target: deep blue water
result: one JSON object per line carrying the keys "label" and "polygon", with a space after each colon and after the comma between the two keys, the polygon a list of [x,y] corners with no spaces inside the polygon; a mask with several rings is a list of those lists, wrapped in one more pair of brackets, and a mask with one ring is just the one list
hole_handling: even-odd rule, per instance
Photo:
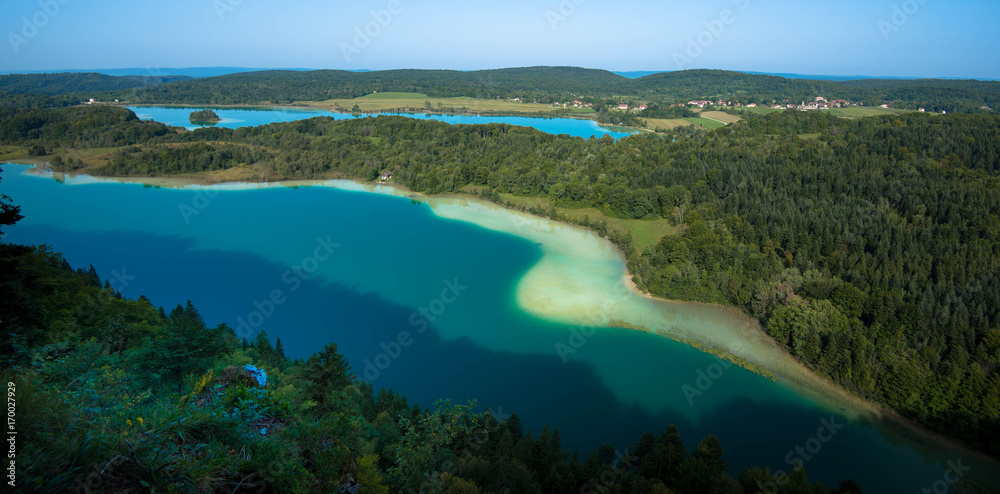
{"label": "deep blue water", "polygon": [[[168,125],[185,127],[191,130],[200,127],[189,122],[189,114],[195,111],[210,108],[223,119],[214,125],[229,128],[264,125],[272,123],[299,120],[321,116],[325,116],[340,120],[371,116],[376,114],[353,115],[316,109],[261,108],[169,107],[165,106],[128,107],[141,118],[154,120]],[[549,134],[565,134],[584,138],[610,136],[618,139],[632,133],[603,127],[591,120],[564,118],[550,118],[503,116],[481,116],[419,113],[415,114],[380,113],[376,115],[399,115],[423,120],[431,119],[453,124],[507,123],[513,125],[532,127]]]}
{"label": "deep blue water", "polygon": [[[738,368],[729,369],[693,404],[687,403],[681,386],[693,383],[697,372],[718,362],[713,357],[667,339],[632,331],[598,331],[565,364],[553,348],[576,328],[536,319],[516,307],[513,293],[518,279],[541,255],[537,243],[435,216],[427,205],[403,198],[317,187],[222,191],[203,203],[204,192],[108,183],[69,185],[20,173],[27,167],[5,165],[0,191],[22,206],[25,219],[5,234],[5,242],[53,245],[75,268],[92,265],[130,299],[144,294],[167,309],[191,299],[210,325],[225,322],[234,327],[263,310],[262,326],[272,338],[280,337],[289,356],[303,358],[334,341],[358,374],[378,387],[389,387],[427,408],[437,399],[478,400],[478,406],[506,414],[517,413],[536,434],[546,422],[560,429],[563,445],[584,455],[605,442],[623,451],[647,429],[656,433],[675,423],[691,449],[707,433],[720,437],[733,474],[754,463],[789,472],[789,453],[813,440],[830,414],[778,384]],[[831,485],[852,476],[869,492],[918,492],[944,477],[943,462],[957,458],[947,451],[917,452],[903,439],[869,424],[847,424],[805,464],[811,478]],[[637,387],[662,398],[660,406],[623,399],[621,389]],[[419,309],[436,307],[443,310],[425,325]],[[264,301],[277,290],[285,301],[269,310]],[[412,343],[396,351],[391,344],[404,332]],[[180,207],[199,203],[198,215],[184,217]],[[385,369],[367,368],[384,354]],[[458,295],[447,291],[458,282]]]}

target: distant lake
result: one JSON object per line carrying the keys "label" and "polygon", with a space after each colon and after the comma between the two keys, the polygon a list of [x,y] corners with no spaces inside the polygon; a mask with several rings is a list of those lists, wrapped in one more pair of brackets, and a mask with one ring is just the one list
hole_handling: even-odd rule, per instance
{"label": "distant lake", "polygon": [[551,134],[565,134],[584,138],[610,136],[617,139],[635,133],[626,129],[602,127],[594,121],[586,119],[503,116],[486,116],[410,113],[347,114],[318,109],[263,108],[140,106],[127,107],[138,115],[141,119],[152,120],[173,126],[180,126],[192,130],[207,125],[195,125],[188,120],[191,112],[210,108],[223,120],[211,126],[231,128],[265,125],[273,123],[293,121],[322,116],[343,120],[378,115],[397,115],[426,120],[436,120],[451,124],[470,124],[501,123],[530,127]]}
{"label": "distant lake", "polygon": [[[76,268],[92,265],[129,299],[144,294],[167,311],[190,298],[209,324],[265,329],[272,340],[279,336],[289,357],[302,358],[335,341],[357,375],[379,388],[388,386],[424,408],[443,398],[462,403],[475,398],[481,410],[517,414],[536,436],[546,423],[560,430],[563,447],[586,454],[605,442],[623,452],[648,430],[657,435],[671,423],[678,427],[689,451],[707,434],[719,436],[732,474],[752,464],[790,472],[802,449],[809,478],[832,487],[851,476],[869,493],[918,492],[945,478],[946,462],[959,460],[973,469],[968,476],[996,482],[997,471],[970,456],[936,443],[918,445],[894,428],[871,422],[787,379],[774,382],[670,339],[637,331],[606,327],[611,318],[688,337],[718,338],[717,344],[774,366],[775,372],[791,375],[764,341],[743,350],[731,335],[749,320],[720,307],[652,301],[623,288],[624,264],[607,240],[580,229],[461,199],[412,199],[342,181],[311,187],[245,186],[157,188],[103,181],[84,176],[60,181],[24,173],[29,167],[5,164],[0,190],[23,208],[24,220],[6,229],[5,242],[52,245]],[[280,291],[282,303],[267,306],[274,291]],[[830,422],[841,427],[832,436],[826,428]]]}

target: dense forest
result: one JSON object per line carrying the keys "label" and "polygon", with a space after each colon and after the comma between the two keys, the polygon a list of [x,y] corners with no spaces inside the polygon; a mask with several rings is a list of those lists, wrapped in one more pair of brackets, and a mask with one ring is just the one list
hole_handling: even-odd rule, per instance
{"label": "dense forest", "polygon": [[[672,425],[657,434],[646,432],[624,454],[607,445],[582,458],[562,449],[558,428],[526,431],[516,415],[498,417],[478,411],[474,403],[456,405],[443,400],[426,409],[387,389],[374,390],[368,382],[358,379],[334,342],[304,360],[286,358],[280,339],[272,342],[263,330],[249,341],[224,323],[211,328],[189,301],[168,311],[153,306],[147,298],[125,299],[92,268],[75,270],[48,246],[32,247],[0,243],[0,359],[0,372],[16,400],[16,488],[42,492],[168,492],[467,493],[703,493],[858,494],[862,489],[847,479],[834,490],[809,481],[800,463],[788,476],[776,477],[767,469],[751,466],[732,477],[722,444],[710,435],[690,447]],[[18,208],[0,198],[0,226],[18,222]]]}
{"label": "dense forest", "polygon": [[135,76],[113,76],[96,73],[43,73],[41,74],[12,74],[0,76],[0,93],[33,93],[47,95],[61,95],[85,92],[93,92],[114,91],[148,87],[170,82],[189,80],[188,76],[155,76],[151,75]]}
{"label": "dense forest", "polygon": [[289,104],[299,101],[319,101],[356,98],[377,91],[420,93],[433,97],[520,98],[541,103],[585,99],[591,102],[622,98],[671,104],[696,99],[721,100],[745,103],[769,104],[774,101],[799,103],[820,96],[830,99],[844,99],[875,106],[885,103],[894,107],[968,113],[1000,108],[1000,82],[971,80],[869,80],[841,82],[800,79],[718,70],[687,70],[654,74],[635,79],[629,79],[608,71],[570,67],[530,67],[473,71],[425,70],[394,70],[363,72],[328,70],[306,71],[267,71],[240,73],[197,79],[171,81],[170,77],[125,76],[117,77],[94,74],[33,74],[0,76],[0,93],[14,94],[27,92],[51,95],[74,94],[79,100],[94,97],[101,101],[121,100],[134,104],[167,103],[204,105],[247,104]]}
{"label": "dense forest", "polygon": [[[1000,117],[985,115],[911,115],[850,120],[813,113],[792,112],[750,117],[735,125],[701,135],[673,134],[585,140],[502,124],[454,125],[393,116],[340,121],[322,118],[232,130],[216,128],[174,134],[159,124],[138,122],[124,109],[77,108],[57,110],[18,110],[0,126],[0,143],[51,149],[60,143],[117,142],[122,147],[95,173],[109,175],[162,175],[244,168],[266,179],[347,177],[373,180],[384,170],[413,190],[429,193],[455,192],[472,186],[496,201],[500,193],[542,197],[560,208],[592,207],[615,218],[665,218],[678,226],[678,232],[639,252],[629,233],[587,223],[620,244],[639,286],[658,296],[732,304],[760,319],[769,334],[809,367],[862,397],[888,406],[932,428],[968,441],[997,456],[1000,433],[1000,196]],[[118,112],[118,118],[86,118],[92,112]],[[94,128],[67,127],[68,122],[89,122]],[[535,211],[560,217],[554,209]]]}

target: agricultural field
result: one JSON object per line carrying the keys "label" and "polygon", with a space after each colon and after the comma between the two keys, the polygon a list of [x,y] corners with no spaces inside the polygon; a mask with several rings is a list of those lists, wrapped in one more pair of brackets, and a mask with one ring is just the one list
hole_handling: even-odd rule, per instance
{"label": "agricultural field", "polygon": [[911,112],[911,110],[888,109],[877,107],[850,107],[846,108],[833,108],[826,110],[818,110],[838,117],[855,118],[890,115],[898,115]]}
{"label": "agricultural field", "polygon": [[740,117],[732,114],[719,111],[704,111],[700,113],[701,118],[702,117],[717,121],[727,125],[740,121],[742,119]]}
{"label": "agricultural field", "polygon": [[671,130],[680,127],[693,125],[693,123],[681,118],[673,119],[666,119],[644,118],[646,122],[646,127],[651,130]]}
{"label": "agricultural field", "polygon": [[683,119],[694,124],[699,125],[708,129],[713,130],[719,128],[725,127],[727,125],[724,123],[719,121],[704,117],[691,117]]}

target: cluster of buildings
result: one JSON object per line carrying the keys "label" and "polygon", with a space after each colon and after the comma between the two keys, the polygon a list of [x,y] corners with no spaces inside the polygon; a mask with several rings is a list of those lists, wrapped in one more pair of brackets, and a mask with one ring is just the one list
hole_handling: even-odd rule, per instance
{"label": "cluster of buildings", "polygon": [[[558,102],[558,101],[551,103],[550,107],[575,108],[592,108],[595,104],[586,102],[579,100],[574,100],[570,102]],[[630,106],[624,103],[621,103],[616,106],[612,106],[611,108],[625,111],[632,110],[637,110],[642,111],[647,109],[649,106],[644,104],[635,106]],[[521,102],[522,98],[513,98],[512,101]],[[536,99],[533,103],[539,103]]]}
{"label": "cluster of buildings", "polygon": [[[789,109],[805,111],[812,110],[819,110],[835,108],[841,108],[853,106],[863,106],[863,103],[855,103],[841,99],[829,101],[823,97],[817,97],[812,101],[806,102],[804,101],[799,104],[790,103],[780,104],[776,102],[769,106],[772,108],[784,110]],[[755,108],[759,107],[756,103],[742,104],[735,102],[721,100],[715,101],[693,100],[688,102],[688,105],[704,108],[707,106],[732,107]],[[889,105],[881,105],[886,109]]]}
{"label": "cluster of buildings", "polygon": [[641,111],[645,110],[649,107],[648,106],[644,104],[633,107],[631,107],[627,104],[622,103],[618,105],[617,109],[626,111],[632,109],[638,110]]}
{"label": "cluster of buildings", "polygon": [[814,101],[810,102],[803,102],[799,105],[789,104],[783,107],[779,105],[774,105],[773,108],[781,108],[796,109],[804,111],[811,110],[817,110],[835,108],[840,108],[857,105],[845,100],[838,100],[828,101],[822,97],[816,97]]}
{"label": "cluster of buildings", "polygon": [[[803,111],[864,106],[864,103],[850,101],[841,99],[833,100],[828,100],[824,97],[817,97],[812,101],[804,101],[798,104],[788,102],[780,103],[774,102],[770,105],[759,105],[755,103],[742,104],[737,102],[722,100],[713,101],[709,100],[692,100],[687,102],[687,106],[694,106],[700,108],[711,106],[737,108],[747,108],[768,107],[783,110],[798,110]],[[574,100],[570,102],[555,102],[551,104],[552,107],[573,108],[591,108],[595,105],[579,100]],[[649,107],[645,104],[634,106],[625,103],[621,103],[611,108],[624,111],[634,110],[643,111]],[[522,98],[513,98],[513,101],[521,102]],[[670,106],[685,106],[682,102]],[[883,104],[880,108],[889,108],[888,104]],[[920,108],[919,112],[924,112],[926,108]]]}

